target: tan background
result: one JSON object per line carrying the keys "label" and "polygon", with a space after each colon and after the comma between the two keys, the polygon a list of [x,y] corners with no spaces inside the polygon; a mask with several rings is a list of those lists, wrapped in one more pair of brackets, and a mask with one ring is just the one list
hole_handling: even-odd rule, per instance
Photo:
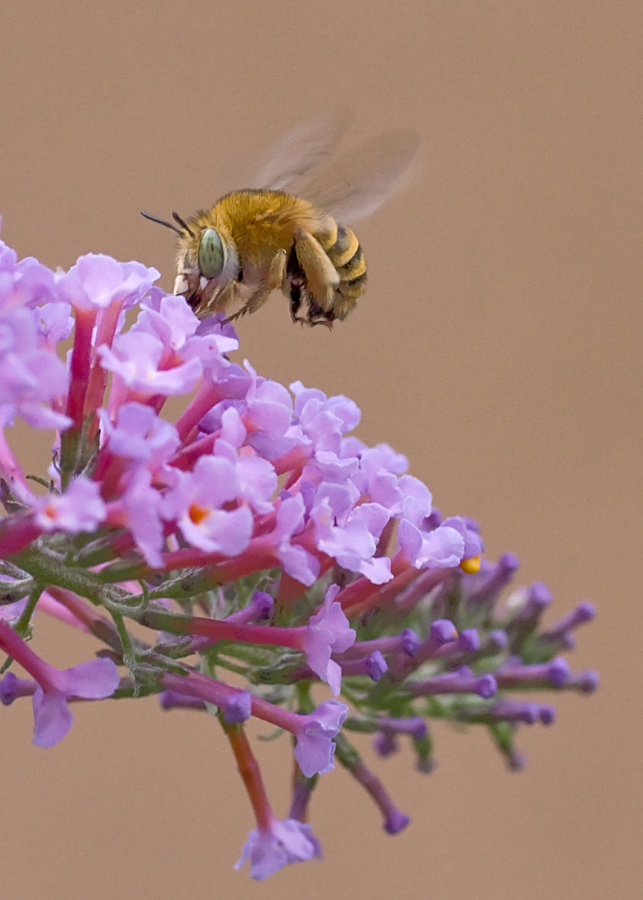
{"label": "tan background", "polygon": [[[29,703],[1,710],[1,896],[58,900],[343,897],[427,896],[436,900],[640,898],[642,885],[641,848],[641,376],[643,8],[639,2],[540,0],[458,0],[218,2],[4,0],[0,10],[0,207],[5,241],[52,266],[69,266],[81,252],[100,251],[158,266],[172,285],[172,235],[141,220],[138,210],[188,213],[215,200],[268,144],[295,123],[332,104],[347,103],[357,111],[353,140],[392,127],[414,125],[422,134],[422,163],[414,185],[359,229],[370,263],[370,291],[356,314],[329,334],[323,329],[302,332],[291,324],[285,303],[274,302],[239,327],[243,352],[264,375],[348,394],[363,408],[359,435],[368,442],[387,441],[406,454],[444,512],[470,514],[481,520],[491,556],[509,548],[521,557],[523,581],[544,580],[554,590],[558,615],[586,597],[598,605],[599,619],[581,632],[573,667],[599,667],[604,683],[598,695],[557,698],[558,722],[521,733],[530,766],[520,775],[507,773],[483,733],[465,736],[435,727],[439,768],[429,778],[416,774],[406,753],[378,767],[413,825],[394,839],[384,834],[371,804],[342,770],[324,778],[314,804],[314,821],[327,861],[293,867],[260,886],[230,869],[253,822],[233,765],[211,719],[185,714],[161,714],[153,701],[78,707],[71,735],[53,751],[32,748]],[[70,665],[88,656],[90,644],[42,621],[36,645],[56,663]],[[287,811],[285,743],[259,747],[276,810]]]}

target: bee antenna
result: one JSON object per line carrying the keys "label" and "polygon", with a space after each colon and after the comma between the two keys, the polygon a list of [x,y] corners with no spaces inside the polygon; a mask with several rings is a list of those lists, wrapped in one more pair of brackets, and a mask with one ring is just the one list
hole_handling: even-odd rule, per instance
{"label": "bee antenna", "polygon": [[194,234],[182,217],[175,211],[172,214],[173,219],[192,237],[194,238]]}
{"label": "bee antenna", "polygon": [[181,234],[181,230],[171,223],[167,221],[157,217],[144,211],[141,211],[141,215],[147,219],[153,222],[164,226],[174,231],[178,234]]}

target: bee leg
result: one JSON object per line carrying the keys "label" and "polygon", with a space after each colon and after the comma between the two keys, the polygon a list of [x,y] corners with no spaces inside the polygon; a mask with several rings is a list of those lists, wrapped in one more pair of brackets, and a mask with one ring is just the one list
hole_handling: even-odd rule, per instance
{"label": "bee leg", "polygon": [[268,299],[273,289],[266,284],[264,284],[251,295],[245,305],[235,314],[225,321],[232,321],[245,315],[257,311]]}
{"label": "bee leg", "polygon": [[306,320],[298,316],[305,298],[301,296],[303,292],[305,296],[305,275],[297,258],[294,241],[287,258],[286,277],[288,285],[288,291],[290,302],[290,312],[292,321],[302,323]]}
{"label": "bee leg", "polygon": [[297,283],[290,283],[290,308],[291,318],[293,322],[302,321],[297,315],[302,305],[301,292],[301,286]]}
{"label": "bee leg", "polygon": [[338,272],[319,242],[310,234],[300,229],[296,235],[294,247],[298,262],[305,275],[306,286],[316,304],[327,311],[333,308],[335,289],[340,280]]}
{"label": "bee leg", "polygon": [[218,312],[223,312],[234,301],[237,285],[236,281],[233,279],[226,283],[220,291],[209,298],[203,308],[198,310],[197,314],[199,318],[214,314]]}
{"label": "bee leg", "polygon": [[311,326],[322,324],[330,330],[332,330],[334,321],[336,317],[334,308],[328,311],[322,309],[319,305],[311,301],[308,311],[307,323]]}
{"label": "bee leg", "polygon": [[283,289],[286,281],[287,259],[287,254],[284,249],[280,249],[271,262],[266,280],[273,290],[278,289]]}
{"label": "bee leg", "polygon": [[277,289],[283,289],[286,279],[286,262],[287,256],[285,250],[281,249],[277,253],[271,262],[264,282],[249,298],[243,308],[233,316],[229,317],[226,321],[231,321],[248,313],[252,313],[258,310],[268,299],[271,293]]}
{"label": "bee leg", "polygon": [[286,267],[287,255],[285,250],[280,249],[273,258],[270,264],[266,277],[265,282],[248,300],[245,307],[246,311],[250,313],[254,312],[262,306],[267,300],[273,291],[279,289],[283,290],[286,280]]}
{"label": "bee leg", "polygon": [[247,311],[246,305],[239,310],[235,313],[230,316],[226,317],[222,322],[224,325],[232,322],[244,316]]}

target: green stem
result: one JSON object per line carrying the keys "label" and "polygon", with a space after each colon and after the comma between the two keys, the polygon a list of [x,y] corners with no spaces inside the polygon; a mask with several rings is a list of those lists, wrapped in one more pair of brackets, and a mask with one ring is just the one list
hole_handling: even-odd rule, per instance
{"label": "green stem", "polygon": [[[212,581],[210,576],[206,574],[208,569],[193,569],[180,577],[165,582],[156,588],[149,590],[147,595],[149,600],[162,599],[174,599],[180,602],[189,598],[200,595],[212,589]],[[132,600],[142,602],[143,595],[135,595]]]}
{"label": "green stem", "polygon": [[31,577],[15,582],[0,582],[0,606],[8,605],[16,602],[24,598],[32,589],[34,582]]}
{"label": "green stem", "polygon": [[117,586],[106,586],[92,573],[71,568],[67,563],[43,547],[38,549],[28,548],[16,556],[16,560],[22,569],[27,572],[37,581],[45,585],[53,584],[71,591],[89,600],[95,605],[109,607],[114,604],[126,606],[132,602],[132,594]]}
{"label": "green stem", "polygon": [[21,637],[25,637],[29,627],[31,617],[35,609],[37,603],[46,586],[38,582],[34,582],[29,598],[25,607],[14,628],[14,629]]}
{"label": "green stem", "polygon": [[[28,629],[30,620],[38,600],[44,590],[44,586],[35,582],[31,591],[29,599],[25,607],[14,628],[17,634],[24,638]],[[13,661],[12,657],[8,656],[0,669],[0,676],[9,668]]]}

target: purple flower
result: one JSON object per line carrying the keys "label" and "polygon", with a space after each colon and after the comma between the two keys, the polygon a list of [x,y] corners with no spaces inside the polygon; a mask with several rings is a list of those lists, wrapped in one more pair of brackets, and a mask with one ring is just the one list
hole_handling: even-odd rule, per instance
{"label": "purple flower", "polygon": [[505,605],[508,613],[508,618],[504,628],[514,633],[525,632],[533,629],[538,622],[543,612],[552,602],[552,594],[545,584],[537,582],[515,591],[508,597]]}
{"label": "purple flower", "polygon": [[[243,417],[245,442],[266,459],[274,459],[290,451],[298,443],[302,443],[303,437],[293,425],[293,403],[291,395],[285,387],[277,383],[259,377],[246,360],[245,367],[250,376],[244,398],[233,407],[239,418]],[[230,408],[225,405],[231,401],[225,401],[213,408],[201,424],[206,430],[211,431],[221,427],[222,411]]]}
{"label": "purple flower", "polygon": [[499,687],[509,687],[521,684],[537,684],[541,682],[546,682],[557,688],[561,688],[569,681],[571,674],[567,661],[562,657],[557,657],[549,662],[541,664],[523,664],[519,658],[513,656],[494,673]]}
{"label": "purple flower", "polygon": [[583,693],[592,693],[598,688],[600,681],[600,676],[595,670],[586,670],[584,671],[572,674],[569,680],[568,685]]}
{"label": "purple flower", "polygon": [[496,693],[497,687],[496,679],[490,673],[479,676],[474,676],[470,668],[466,666],[462,666],[454,672],[449,672],[420,681],[412,682],[409,686],[409,690],[413,696],[424,696],[438,694],[461,693],[475,693],[487,700]]}
{"label": "purple flower", "polygon": [[48,748],[59,742],[68,732],[72,723],[72,717],[67,702],[69,698],[96,699],[103,699],[112,695],[118,686],[120,680],[115,663],[110,659],[102,658],[85,662],[63,671],[48,666],[49,672],[48,680],[43,676],[33,696],[34,730],[33,744]]}
{"label": "purple flower", "polygon": [[71,335],[74,325],[74,319],[71,315],[71,305],[64,303],[50,303],[39,308],[40,321],[40,329],[44,336],[47,349],[54,352],[58,343]]}
{"label": "purple flower", "polygon": [[349,648],[355,641],[356,633],[350,626],[347,618],[339,602],[333,600],[340,588],[332,584],[326,593],[324,604],[316,614],[310,617],[302,643],[310,667],[320,678],[328,683],[333,694],[337,697],[341,688],[341,666],[330,658],[332,652],[340,653]]}
{"label": "purple flower", "polygon": [[539,704],[529,701],[520,701],[507,698],[496,700],[485,712],[477,708],[465,709],[460,711],[461,718],[466,721],[481,721],[489,724],[501,722],[520,723],[532,725],[539,721],[547,726],[555,720],[555,709],[549,704]]}
{"label": "purple flower", "polygon": [[393,451],[391,447],[385,444],[380,444],[373,448],[365,448],[360,451],[360,463],[361,475],[364,480],[363,489],[370,497],[372,501],[379,503],[388,509],[391,514],[398,515],[402,512],[404,492],[398,483],[398,475],[405,473],[408,468],[408,461],[406,457]]}
{"label": "purple flower", "polygon": [[396,809],[392,813],[385,822],[384,829],[387,833],[393,835],[397,834],[406,828],[410,824],[411,820],[409,816]]}
{"label": "purple flower", "polygon": [[380,732],[384,734],[408,734],[414,741],[419,741],[425,738],[428,732],[427,726],[423,719],[419,716],[407,718],[381,717],[378,721]]}
{"label": "purple flower", "polygon": [[317,527],[317,545],[320,550],[337,560],[338,564],[352,571],[364,574],[373,584],[381,584],[391,579],[390,560],[386,557],[373,558],[377,547],[377,540],[389,518],[388,512],[381,504],[369,503],[353,507],[349,490],[337,485],[323,485],[318,492],[314,509],[311,515]]}
{"label": "purple flower", "polygon": [[164,347],[169,347],[175,351],[180,351],[185,347],[188,341],[196,333],[199,321],[182,297],[171,295],[165,295],[160,298],[158,311],[148,306],[144,307],[131,330],[135,333],[147,333],[157,335]]}
{"label": "purple flower", "polygon": [[8,706],[12,704],[17,698],[24,696],[33,696],[38,686],[36,680],[18,678],[12,671],[8,671],[0,681],[0,701],[3,705]]}
{"label": "purple flower", "polygon": [[39,314],[37,310],[23,308],[10,310],[0,315],[0,407],[4,407],[2,418],[5,423],[18,413],[33,427],[58,428],[63,429],[69,425],[69,419],[51,407],[52,402],[66,394],[68,385],[68,375],[64,365],[51,350],[45,349],[39,329]]}
{"label": "purple flower", "polygon": [[542,636],[545,640],[556,641],[561,641],[570,637],[570,632],[582,624],[592,621],[596,614],[594,605],[586,601],[582,601],[577,607],[545,631]]}
{"label": "purple flower", "polygon": [[252,598],[246,607],[227,617],[225,621],[237,624],[248,624],[254,622],[270,619],[274,604],[274,600],[270,594],[259,590],[253,592]]}
{"label": "purple flower", "polygon": [[246,360],[245,367],[252,378],[246,397],[248,416],[253,431],[262,431],[269,437],[277,438],[283,435],[291,425],[293,413],[293,402],[290,392],[282,385],[276,382],[259,377],[251,365]]}
{"label": "purple flower", "polygon": [[240,869],[249,858],[250,860],[250,874],[253,879],[261,881],[280,869],[291,863],[306,861],[314,857],[321,858],[322,854],[319,843],[312,832],[312,826],[293,819],[279,820],[273,817],[268,827],[251,830],[243,848],[241,857],[235,865],[235,869]]}
{"label": "purple flower", "polygon": [[289,385],[295,397],[295,414],[305,435],[311,439],[316,450],[329,450],[335,453],[340,452],[342,435],[356,427],[361,416],[360,411],[354,402],[343,396],[337,396],[327,399],[323,392],[315,389],[305,389],[299,381]]}
{"label": "purple flower", "polygon": [[439,527],[449,527],[454,529],[459,533],[463,540],[464,544],[463,559],[469,559],[477,557],[481,555],[484,549],[484,545],[480,536],[477,532],[471,528],[471,522],[462,517],[456,516],[446,518],[442,521]]}
{"label": "purple flower", "polygon": [[470,653],[479,650],[480,646],[480,641],[477,629],[465,629],[459,633],[457,640],[459,649],[466,653]]}
{"label": "purple flower", "polygon": [[397,834],[410,823],[410,818],[399,810],[376,775],[358,758],[349,764],[350,772],[360,785],[364,788],[381,811],[384,820],[383,825],[385,831],[390,834]]}
{"label": "purple flower", "polygon": [[379,681],[383,674],[388,670],[388,666],[382,654],[378,649],[368,656],[365,662],[366,672],[373,681]]}
{"label": "purple flower", "polygon": [[510,699],[502,699],[493,704],[489,711],[489,717],[493,721],[521,722],[525,724],[532,725],[538,720],[538,707],[536,703],[527,701],[518,701]]}
{"label": "purple flower", "polygon": [[241,723],[247,720],[251,714],[251,694],[247,691],[242,691],[226,698],[223,702],[222,707],[224,720],[228,724],[232,724]]}
{"label": "purple flower", "polygon": [[198,698],[185,695],[175,691],[164,691],[159,694],[159,701],[160,705],[163,710],[169,710],[179,708],[183,708],[194,709],[202,711],[206,711],[206,702]]}
{"label": "purple flower", "polygon": [[421,527],[427,517],[431,514],[432,506],[432,496],[428,488],[418,479],[409,475],[403,475],[398,479],[398,484],[402,497],[402,504],[400,509],[396,510],[397,514],[401,514],[403,518],[417,527]]}
{"label": "purple flower", "polygon": [[375,734],[373,741],[373,748],[379,756],[385,758],[399,751],[399,743],[395,734],[390,732],[380,731]]}
{"label": "purple flower", "polygon": [[186,473],[176,470],[174,474],[175,484],[165,498],[163,515],[167,519],[175,519],[185,539],[191,544],[207,552],[219,552],[229,556],[236,556],[246,549],[252,535],[253,521],[251,510],[244,506],[230,510],[222,509],[223,505],[235,500],[240,496],[241,488],[235,465],[225,458],[208,456],[199,458],[192,473]]}
{"label": "purple flower", "polygon": [[402,631],[400,636],[401,640],[401,651],[410,657],[414,657],[418,651],[421,642],[417,634],[411,628],[407,628]]}
{"label": "purple flower", "polygon": [[101,363],[104,368],[119,375],[125,385],[138,394],[148,397],[158,394],[165,396],[188,393],[195,388],[202,374],[202,365],[198,359],[193,358],[184,363],[173,365],[165,364],[163,343],[155,336],[145,332],[128,332],[117,337],[111,349],[104,344],[95,349],[101,359]]}
{"label": "purple flower", "polygon": [[0,309],[14,309],[26,307],[34,307],[40,304],[49,304],[58,300],[56,291],[54,273],[31,256],[16,263],[16,254],[0,241]]}
{"label": "purple flower", "polygon": [[137,546],[150,566],[154,568],[162,568],[163,564],[162,548],[164,536],[164,528],[161,516],[163,500],[159,491],[152,487],[152,476],[150,470],[139,467],[128,475],[124,491],[117,504],[122,508],[122,515],[133,536]]}
{"label": "purple flower", "polygon": [[60,298],[81,309],[104,308],[115,302],[127,301],[125,306],[130,307],[142,297],[161,274],[155,269],[146,267],[137,262],[120,263],[108,256],[100,254],[88,254],[79,258],[69,272],[55,275]]}
{"label": "purple flower", "polygon": [[433,622],[430,627],[428,636],[422,644],[418,651],[421,655],[423,659],[431,658],[446,644],[457,641],[457,631],[453,623],[447,619],[441,619]]}
{"label": "purple flower", "polygon": [[539,707],[539,718],[542,724],[547,725],[551,724],[555,721],[556,715],[555,709],[552,705],[546,704],[540,704]]}
{"label": "purple flower", "polygon": [[214,451],[215,455],[229,460],[235,467],[235,476],[238,482],[238,496],[247,501],[257,512],[270,513],[273,508],[271,500],[277,488],[277,476],[273,466],[270,462],[255,455],[250,451],[243,454],[238,454],[234,446],[221,438],[215,442]]}
{"label": "purple flower", "polygon": [[83,476],[77,476],[63,494],[50,494],[34,501],[35,521],[43,531],[64,531],[69,533],[94,532],[106,517],[106,507],[100,495],[100,485]]}
{"label": "purple flower", "polygon": [[313,584],[317,579],[320,568],[319,561],[302,547],[291,544],[291,537],[303,530],[303,524],[305,507],[301,493],[282,501],[278,507],[275,528],[265,539],[274,547],[277,556],[286,573],[301,583],[308,586]]}
{"label": "purple flower", "polygon": [[519,565],[518,559],[514,554],[504,553],[499,558],[495,565],[483,561],[479,576],[471,579],[469,602],[480,605],[484,603],[489,604],[495,602],[498,595],[511,581]]}
{"label": "purple flower", "polygon": [[33,695],[34,730],[33,743],[43,747],[51,747],[60,741],[68,732],[72,723],[72,717],[68,705],[69,698],[102,699],[111,696],[119,685],[120,680],[115,662],[108,658],[91,660],[62,671],[55,668],[43,660],[4,622],[0,620],[0,647],[30,673],[38,684]]}
{"label": "purple flower", "polygon": [[333,699],[322,702],[311,714],[299,716],[296,735],[297,739],[294,755],[301,770],[306,777],[311,777],[316,774],[324,774],[334,769],[334,759],[335,745],[332,739],[336,736],[348,712],[348,707],[339,701]]}
{"label": "purple flower", "polygon": [[180,443],[175,427],[171,423],[159,418],[151,407],[135,402],[124,403],[119,409],[115,425],[111,422],[105,410],[99,410],[103,435],[109,442],[109,450],[114,454],[141,462],[149,462],[152,470],[167,462],[178,448]]}
{"label": "purple flower", "polygon": [[398,540],[406,556],[413,565],[418,568],[434,568],[453,567],[458,566],[464,555],[464,542],[458,531],[448,526],[441,526],[429,532],[423,531],[415,525],[408,519],[404,518],[400,522],[397,534]]}
{"label": "purple flower", "polygon": [[236,450],[242,447],[245,442],[248,432],[237,406],[232,405],[225,408],[221,414],[219,426],[221,433],[220,440],[230,445]]}

